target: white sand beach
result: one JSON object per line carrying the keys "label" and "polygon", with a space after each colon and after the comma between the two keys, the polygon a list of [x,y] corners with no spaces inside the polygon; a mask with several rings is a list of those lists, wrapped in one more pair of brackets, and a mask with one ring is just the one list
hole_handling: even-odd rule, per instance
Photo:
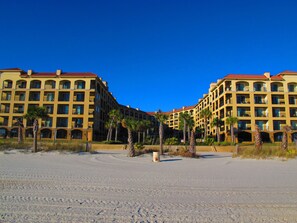
{"label": "white sand beach", "polygon": [[12,152],[8,154],[0,153],[0,222],[32,223],[51,222],[215,222],[297,222],[297,160],[282,161],[278,160],[250,160],[232,159],[229,153],[202,153],[205,157],[198,159],[194,159],[175,157],[163,157],[163,162],[153,164],[151,154],[140,157],[128,158],[125,151],[102,151],[97,154],[61,154],[57,152],[30,154]]}

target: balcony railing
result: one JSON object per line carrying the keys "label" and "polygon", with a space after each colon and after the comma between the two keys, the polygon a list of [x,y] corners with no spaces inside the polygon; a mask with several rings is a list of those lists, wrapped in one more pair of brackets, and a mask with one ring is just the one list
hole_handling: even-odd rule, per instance
{"label": "balcony railing", "polygon": [[9,113],[10,112],[10,108],[3,108],[5,109],[0,109],[0,112],[3,113]]}
{"label": "balcony railing", "polygon": [[3,121],[5,122],[0,122],[0,126],[8,126],[8,121]]}

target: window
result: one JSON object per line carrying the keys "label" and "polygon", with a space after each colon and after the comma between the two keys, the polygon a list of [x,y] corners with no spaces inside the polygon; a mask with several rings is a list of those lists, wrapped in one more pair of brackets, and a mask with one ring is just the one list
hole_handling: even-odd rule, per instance
{"label": "window", "polygon": [[36,81],[31,81],[30,86],[31,89],[37,89],[41,88],[41,81],[40,81],[34,80]]}
{"label": "window", "polygon": [[40,93],[38,92],[30,92],[29,99],[31,101],[39,101],[40,99]]}
{"label": "window", "polygon": [[57,127],[68,127],[68,118],[57,118]]}
{"label": "window", "polygon": [[84,93],[76,93],[76,101],[84,101]]}
{"label": "window", "polygon": [[58,114],[68,114],[69,110],[69,105],[58,105]]}
{"label": "window", "polygon": [[69,101],[70,99],[70,93],[68,92],[59,92],[59,99],[58,97],[59,101]]}

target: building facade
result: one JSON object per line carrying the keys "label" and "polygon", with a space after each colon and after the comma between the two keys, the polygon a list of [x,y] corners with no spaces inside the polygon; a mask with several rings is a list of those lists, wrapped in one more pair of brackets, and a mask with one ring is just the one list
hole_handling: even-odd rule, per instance
{"label": "building facade", "polygon": [[182,113],[186,113],[190,115],[194,120],[196,116],[196,111],[195,106],[184,106],[184,107],[177,109],[173,109],[172,111],[166,112],[164,113],[168,115],[168,119],[166,123],[169,126],[167,127],[177,130],[181,129],[180,128],[180,114]]}
{"label": "building facade", "polygon": [[50,117],[39,121],[39,134],[41,138],[54,139],[66,139],[99,140],[105,138],[105,133],[104,124],[108,117],[108,112],[112,109],[120,107],[108,89],[107,82],[102,81],[97,75],[92,73],[66,72],[59,70],[55,72],[33,72],[31,69],[26,72],[16,67],[11,69],[4,69],[0,70],[0,93],[1,97],[0,104],[0,134],[4,137],[13,137],[17,135],[17,121],[20,120],[24,123],[24,137],[32,137],[33,133],[33,125],[32,121],[23,119],[29,107],[40,106],[45,107]]}
{"label": "building facade", "polygon": [[226,120],[229,116],[238,117],[238,122],[235,126],[238,141],[254,141],[255,125],[260,128],[263,141],[272,142],[281,141],[282,133],[282,129],[286,124],[292,127],[290,141],[297,137],[297,72],[285,71],[274,76],[271,76],[270,73],[264,73],[264,75],[252,75],[230,74],[210,85],[209,92],[203,96],[195,107],[197,116],[196,117],[196,127],[203,128],[203,121],[200,117],[200,114],[203,109],[209,109],[212,113],[212,117],[208,121],[206,130],[208,135],[216,135],[216,129],[210,125],[214,117],[218,117],[224,122],[220,129],[221,139],[230,141],[230,126],[226,125]]}

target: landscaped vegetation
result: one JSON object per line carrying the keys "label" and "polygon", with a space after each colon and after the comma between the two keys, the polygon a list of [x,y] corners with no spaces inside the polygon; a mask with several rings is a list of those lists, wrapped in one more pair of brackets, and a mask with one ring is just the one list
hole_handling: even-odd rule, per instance
{"label": "landscaped vegetation", "polygon": [[[59,151],[80,152],[85,152],[86,150],[86,143],[82,142],[76,143],[78,142],[69,141],[65,140],[61,140],[57,143],[50,140],[41,140],[37,143],[38,149],[38,151],[52,151],[56,150]],[[17,150],[27,151],[31,151],[32,147],[32,142],[35,140],[30,138],[31,139],[27,139],[21,143],[20,143],[15,139],[1,139],[0,142],[0,151]]]}
{"label": "landscaped vegetation", "polygon": [[257,148],[253,145],[243,145],[239,146],[238,152],[233,154],[233,157],[249,158],[256,159],[263,159],[280,158],[284,158],[288,159],[289,158],[295,158],[297,155],[297,149],[296,151],[295,145],[292,144],[287,150],[282,150],[281,148],[281,144],[277,144],[268,143],[264,144],[263,144],[261,149],[255,149]]}

